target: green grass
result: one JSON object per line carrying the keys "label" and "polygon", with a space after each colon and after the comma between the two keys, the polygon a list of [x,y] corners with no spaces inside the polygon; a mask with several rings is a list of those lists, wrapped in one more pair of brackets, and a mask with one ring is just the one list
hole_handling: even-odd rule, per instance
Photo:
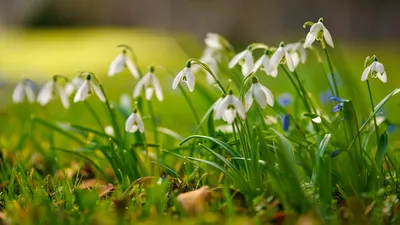
{"label": "green grass", "polygon": [[[295,102],[285,108],[275,101],[275,105],[264,110],[253,104],[245,120],[235,119],[235,134],[216,131],[216,126],[227,124],[220,120],[214,122],[210,108],[220,96],[218,89],[207,84],[203,72],[196,74],[196,89],[191,94],[185,85],[181,90],[171,90],[173,76],[157,67],[155,72],[163,87],[165,98],[163,102],[151,100],[152,113],[143,98],[139,106],[146,129],[145,135],[126,133],[124,129],[125,120],[131,112],[118,106],[121,93],[131,94],[137,82],[126,70],[112,78],[106,76],[109,65],[119,52],[117,45],[126,44],[132,47],[139,61],[139,66],[144,73],[150,65],[163,65],[175,74],[185,66],[186,59],[200,57],[201,46],[193,37],[183,34],[173,35],[158,31],[114,29],[81,29],[77,30],[12,30],[0,37],[0,66],[3,79],[11,84],[1,89],[0,124],[0,222],[7,224],[132,224],[139,223],[228,224],[296,224],[357,224],[381,224],[398,223],[398,175],[400,171],[398,132],[386,132],[389,123],[396,125],[400,120],[397,116],[399,98],[393,90],[398,87],[400,80],[396,75],[398,46],[387,43],[336,43],[336,49],[329,49],[335,70],[340,76],[341,97],[350,100],[343,103],[343,111],[336,113],[330,112],[335,102],[321,103],[319,93],[329,87],[311,50],[306,65],[300,65],[297,72],[323,123],[310,125],[310,117],[315,117],[314,112],[308,111],[281,68],[276,79],[259,72],[255,74],[262,84],[270,88],[276,100],[280,93],[291,92]],[[98,116],[102,127],[111,125],[123,135],[110,136],[100,129],[96,120],[83,103],[72,104],[69,110],[63,109],[58,99],[45,106],[24,104],[12,105],[11,100],[12,89],[22,75],[42,84],[58,73],[73,78],[78,71],[92,71],[101,81],[111,105],[111,111],[93,95],[87,102]],[[376,79],[370,81],[376,109],[372,113],[366,84],[360,81],[365,56],[376,54],[385,66],[388,76],[388,84],[383,84]],[[176,198],[179,194],[200,188],[206,184],[212,190],[205,203],[200,199],[197,205],[205,204],[207,209],[195,218],[190,217]],[[228,79],[232,79],[231,87],[237,97],[241,91],[246,92],[251,82],[242,85],[243,78],[238,67],[228,70],[227,65],[234,53],[224,51],[221,66],[221,83],[226,87]],[[386,122],[379,126],[379,140],[376,140],[373,120],[381,105],[385,111]],[[291,114],[291,124],[288,131],[283,130],[281,123],[283,114]],[[277,116],[277,124],[266,124],[263,119],[264,115]],[[187,102],[191,102],[201,122],[200,128]],[[147,158],[146,151],[160,154],[158,159]],[[177,133],[173,136],[162,128],[167,128]],[[107,187],[113,187],[113,192],[104,192]],[[329,67],[324,60],[324,67],[327,72]],[[263,51],[255,52],[256,59]]]}

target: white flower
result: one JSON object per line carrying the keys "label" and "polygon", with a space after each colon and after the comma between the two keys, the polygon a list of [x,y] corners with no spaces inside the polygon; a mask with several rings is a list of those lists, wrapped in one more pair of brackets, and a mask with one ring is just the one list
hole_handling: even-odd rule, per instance
{"label": "white flower", "polygon": [[78,76],[78,77],[73,78],[71,81],[66,84],[64,88],[67,95],[69,96],[83,84],[84,80],[84,79]]}
{"label": "white flower", "polygon": [[318,22],[313,24],[310,29],[309,33],[307,34],[306,39],[304,43],[304,48],[309,48],[313,43],[316,40],[320,41],[323,38],[327,44],[334,48],[333,40],[332,39],[331,35],[327,29],[325,27],[322,22],[322,17]]}
{"label": "white flower", "polygon": [[110,125],[108,125],[104,127],[104,132],[110,136],[115,136],[115,133],[113,127]]}
{"label": "white flower", "polygon": [[125,93],[120,96],[120,104],[121,108],[125,109],[123,110],[131,111],[132,109],[132,100],[130,95]]}
{"label": "white flower", "polygon": [[61,102],[64,108],[68,109],[69,107],[69,103],[68,96],[65,91],[64,88],[57,84],[57,77],[53,77],[53,79],[48,82],[42,87],[37,96],[37,101],[40,105],[44,106],[48,104],[57,94],[60,96]]}
{"label": "white flower", "polygon": [[284,46],[286,47],[284,47],[289,53],[293,62],[295,69],[299,65],[300,61],[303,65],[305,63],[307,55],[306,50],[300,42],[295,42],[297,43],[291,43]]}
{"label": "white flower", "polygon": [[25,95],[29,103],[34,103],[36,98],[35,93],[35,86],[33,82],[29,79],[25,79],[20,82],[17,85],[14,90],[12,95],[12,99],[14,103],[22,103],[25,99]]}
{"label": "white flower", "polygon": [[255,99],[262,109],[265,109],[267,105],[273,106],[274,104],[274,98],[271,91],[267,88],[259,83],[256,77],[253,77],[253,83],[248,91],[245,96],[245,108],[247,112],[250,108],[254,100]]}
{"label": "white flower", "polygon": [[195,77],[192,71],[191,70],[191,63],[189,60],[186,64],[186,67],[181,71],[180,71],[174,79],[172,86],[173,89],[175,90],[179,83],[179,82],[183,82],[187,84],[188,87],[191,92],[194,90],[195,84]]}
{"label": "white flower", "polygon": [[144,130],[144,125],[140,116],[136,109],[128,118],[126,121],[125,126],[126,133],[127,132],[133,133],[136,132],[138,130],[142,133],[143,133],[145,129]]}
{"label": "white flower", "polygon": [[266,52],[257,60],[252,70],[254,73],[259,69],[260,69],[262,66],[266,74],[272,76],[272,77],[276,77],[278,73],[278,72],[277,68],[273,70],[271,70],[270,63],[270,59]]}
{"label": "white flower", "polygon": [[243,119],[247,118],[246,117],[246,113],[244,108],[242,104],[237,98],[232,95],[231,91],[219,104],[217,108],[215,108],[216,112],[215,111],[216,115],[215,118],[217,119],[221,119],[221,118],[225,121],[230,124],[232,124],[235,119],[237,114]]}
{"label": "white flower", "polygon": [[285,49],[283,44],[280,45],[280,46],[275,52],[272,56],[270,62],[270,70],[272,71],[277,69],[279,65],[280,64],[284,64],[286,63],[290,71],[293,72],[295,69],[292,59],[289,54],[287,50]]}
{"label": "white flower", "polygon": [[139,78],[139,74],[138,71],[136,67],[129,57],[126,56],[125,52],[122,52],[114,59],[109,68],[108,72],[108,76],[113,76],[116,74],[120,73],[125,67],[126,66],[134,77],[137,79]]}
{"label": "white flower", "polygon": [[105,103],[106,99],[102,91],[98,86],[93,83],[91,79],[91,75],[88,75],[86,79],[77,91],[77,92],[74,97],[74,102],[84,101],[86,98],[94,92],[103,103],[104,101]]}
{"label": "white flower", "polygon": [[163,101],[163,95],[161,86],[159,82],[154,73],[153,74],[154,70],[152,67],[149,72],[139,80],[134,90],[133,95],[134,98],[138,97],[143,88],[144,88],[145,92],[145,96],[147,100],[150,100],[153,94],[154,91],[156,95],[156,96],[159,101]]}
{"label": "white flower", "polygon": [[[207,64],[216,77],[218,78],[219,67],[218,66],[218,62],[220,58],[220,57],[219,53],[215,50],[210,48],[211,47],[206,47],[204,50],[202,55],[199,61],[205,64]],[[206,79],[209,84],[215,84],[216,82],[213,77],[210,73],[206,72]],[[192,65],[192,70],[194,74],[203,68],[200,65],[196,64],[194,65]]]}
{"label": "white flower", "polygon": [[205,43],[207,47],[216,50],[223,50],[224,47],[220,40],[220,38],[218,34],[214,33],[207,33],[205,40],[204,38],[204,43]]}
{"label": "white flower", "polygon": [[242,68],[242,74],[245,76],[247,76],[250,72],[253,67],[254,63],[254,60],[250,48],[247,48],[247,49],[235,55],[229,63],[229,68],[233,68],[237,63],[241,64]]}
{"label": "white flower", "polygon": [[322,121],[321,117],[320,116],[316,116],[318,117],[315,117],[311,119],[313,121],[311,122],[317,123],[321,123]]}
{"label": "white flower", "polygon": [[222,101],[223,101],[225,97],[224,95],[222,96],[215,102],[213,110],[213,116],[214,120],[219,119],[221,118],[218,118],[218,113],[217,115],[219,107]]}
{"label": "white flower", "polygon": [[371,74],[371,77],[374,78],[378,78],[384,83],[388,82],[387,81],[387,77],[383,64],[377,61],[371,62],[373,63],[364,69],[361,79],[361,81],[363,81],[367,80],[369,75]]}

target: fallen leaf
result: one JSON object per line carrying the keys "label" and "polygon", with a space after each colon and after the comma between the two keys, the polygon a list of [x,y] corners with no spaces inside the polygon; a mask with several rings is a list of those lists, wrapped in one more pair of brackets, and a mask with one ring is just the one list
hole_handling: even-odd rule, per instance
{"label": "fallen leaf", "polygon": [[192,191],[184,193],[178,195],[177,200],[179,203],[182,209],[187,215],[191,216],[195,216],[201,214],[205,212],[207,208],[208,202],[211,192],[210,188],[208,186],[204,186],[199,189]]}

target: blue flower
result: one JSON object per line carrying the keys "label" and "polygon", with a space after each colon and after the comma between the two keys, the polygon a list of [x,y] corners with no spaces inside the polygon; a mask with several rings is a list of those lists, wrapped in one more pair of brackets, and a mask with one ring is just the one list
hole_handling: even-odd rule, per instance
{"label": "blue flower", "polygon": [[333,95],[330,90],[327,90],[320,93],[320,100],[322,104],[326,104],[328,101],[329,100],[330,100]]}
{"label": "blue flower", "polygon": [[283,107],[287,107],[288,106],[292,103],[293,99],[291,95],[289,93],[285,93],[281,95],[278,98],[278,100],[279,104],[283,106]]}
{"label": "blue flower", "polygon": [[336,96],[331,96],[330,99],[335,101],[339,103],[337,104],[333,107],[332,112],[337,112],[342,110],[344,104],[344,100]]}
{"label": "blue flower", "polygon": [[397,127],[396,126],[396,125],[391,124],[389,125],[388,125],[387,129],[388,133],[394,133],[395,132]]}
{"label": "blue flower", "polygon": [[287,114],[283,116],[282,121],[282,126],[284,131],[287,132],[289,130],[290,122],[290,116]]}

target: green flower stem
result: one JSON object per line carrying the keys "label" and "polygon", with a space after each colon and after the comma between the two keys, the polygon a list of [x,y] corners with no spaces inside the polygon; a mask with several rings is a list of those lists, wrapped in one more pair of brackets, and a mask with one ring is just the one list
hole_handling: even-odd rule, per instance
{"label": "green flower stem", "polygon": [[287,75],[292,84],[295,88],[299,96],[302,100],[304,105],[309,112],[311,112],[310,106],[309,105],[307,101],[302,94],[302,93],[297,85],[293,79],[290,74],[287,70],[283,65],[280,65],[281,67]]}
{"label": "green flower stem", "polygon": [[110,104],[105,92],[102,84],[100,83],[99,82],[99,86],[106,100],[105,104],[106,104],[107,109],[109,112],[111,120],[112,125],[117,138],[121,143],[121,147],[123,147],[123,139],[121,134],[120,131],[117,121],[116,116]]}
{"label": "green flower stem", "polygon": [[201,67],[211,75],[216,82],[216,84],[219,86],[220,90],[224,93],[222,94],[227,94],[226,90],[224,88],[217,77],[216,76],[209,67],[209,66],[196,59],[191,58],[191,59],[187,60],[190,61],[192,63],[200,65]]}
{"label": "green flower stem", "polygon": [[100,119],[96,112],[93,108],[87,101],[83,101],[86,108],[87,108],[94,118],[97,124],[99,125],[100,131],[103,131],[104,133],[104,129],[103,127]]}
{"label": "green flower stem", "polygon": [[319,66],[320,65],[322,73],[323,71],[324,77],[325,77],[329,87],[332,94],[333,96],[335,93],[334,89],[331,85],[331,81],[330,83],[329,78],[327,72],[326,72],[324,67],[323,62],[319,53],[316,48],[312,47],[313,48],[309,48],[315,53]]}
{"label": "green flower stem", "polygon": [[334,84],[335,94],[338,97],[340,97],[339,91],[337,85],[336,79],[334,75],[334,72],[330,57],[326,47],[326,45],[323,39],[321,42],[325,55],[325,56],[327,60],[330,71],[331,77]]}
{"label": "green flower stem", "polygon": [[[372,108],[372,112],[374,112],[375,107],[373,102],[371,89],[370,88],[369,80],[366,81],[367,85],[370,99],[371,106]],[[377,124],[376,117],[375,113],[373,116],[375,129],[376,136],[377,140],[377,144],[379,144],[379,128]]]}
{"label": "green flower stem", "polygon": [[310,105],[312,109],[315,114],[317,113],[317,112],[310,98],[307,93],[307,92],[301,82],[298,75],[297,71],[295,70],[293,73],[303,94],[303,97],[305,97],[305,100],[309,103],[309,107]]}

